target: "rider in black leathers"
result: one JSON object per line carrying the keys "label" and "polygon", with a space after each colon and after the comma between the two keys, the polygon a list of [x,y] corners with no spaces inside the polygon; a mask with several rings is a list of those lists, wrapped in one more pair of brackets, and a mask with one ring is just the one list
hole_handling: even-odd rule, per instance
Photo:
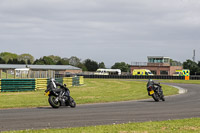
{"label": "rider in black leathers", "polygon": [[151,79],[149,79],[147,85],[147,89],[150,85],[153,86],[156,90],[157,88],[159,93],[160,91],[162,96],[163,94],[163,92],[161,88],[160,84],[156,83]]}
{"label": "rider in black leathers", "polygon": [[[51,78],[50,77],[50,82],[47,87],[48,88],[52,88],[53,91],[59,93],[60,94],[59,97],[61,97],[62,93],[64,90],[63,90],[64,88],[66,92],[65,95],[69,98],[70,98],[69,93],[69,89],[61,84],[61,83],[55,81],[55,79]],[[60,86],[60,88],[57,88],[57,86]]]}

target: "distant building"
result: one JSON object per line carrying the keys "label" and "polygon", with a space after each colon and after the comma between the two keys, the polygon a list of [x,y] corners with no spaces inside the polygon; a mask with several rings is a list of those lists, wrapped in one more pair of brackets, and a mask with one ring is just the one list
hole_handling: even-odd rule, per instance
{"label": "distant building", "polygon": [[148,56],[147,59],[148,57],[148,62],[133,62],[131,65],[131,75],[134,69],[148,69],[155,75],[172,75],[174,74],[176,70],[183,69],[182,65],[179,63],[170,64],[170,59],[169,57],[159,56]]}
{"label": "distant building", "polygon": [[0,79],[1,77],[2,72],[6,73],[7,77],[9,74],[9,76],[13,75],[14,78],[18,77],[21,78],[44,78],[55,77],[56,74],[74,74],[81,73],[82,71],[82,69],[69,65],[31,65],[13,64],[0,64]]}

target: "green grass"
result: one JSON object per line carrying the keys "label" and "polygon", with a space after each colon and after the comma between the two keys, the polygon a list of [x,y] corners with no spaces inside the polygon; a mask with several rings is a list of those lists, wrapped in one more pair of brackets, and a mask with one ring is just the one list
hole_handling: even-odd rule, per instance
{"label": "green grass", "polygon": [[33,133],[199,133],[200,131],[200,118],[189,118],[191,119],[173,120],[162,121],[148,122],[133,123],[123,124],[118,124],[99,126],[83,127],[73,128],[53,129],[32,130],[12,131],[4,132],[7,133],[24,133],[28,132]]}
{"label": "green grass", "polygon": [[190,84],[200,84],[200,80],[155,80],[158,81],[162,83],[177,83]]}
{"label": "green grass", "polygon": [[[146,82],[134,81],[111,79],[85,79],[85,83],[83,86],[75,87],[70,87],[71,95],[75,100],[78,103],[76,104],[95,103],[111,102],[118,101],[123,101],[134,100],[152,98],[147,95],[146,84]],[[44,90],[37,90],[39,91],[27,92],[8,92],[0,93],[0,108],[5,108],[32,107],[49,106],[48,100],[48,96],[44,96]],[[177,94],[178,90],[172,87],[164,85],[161,86],[163,86],[163,90],[165,95],[170,95]]]}
{"label": "green grass", "polygon": [[[153,79],[154,82],[159,83],[157,82],[164,83],[173,83],[188,84],[200,84],[200,80],[176,80],[162,79]],[[128,79],[131,81],[139,81],[148,82],[148,79]],[[121,80],[123,80],[122,78]]]}

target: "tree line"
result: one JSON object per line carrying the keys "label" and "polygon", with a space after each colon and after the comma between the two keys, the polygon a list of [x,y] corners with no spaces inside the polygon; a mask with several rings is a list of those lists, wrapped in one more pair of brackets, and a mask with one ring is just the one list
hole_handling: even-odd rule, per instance
{"label": "tree line", "polygon": [[190,70],[190,74],[193,75],[200,75],[200,61],[198,61],[198,63],[195,62],[191,60],[185,60],[187,61],[183,62],[183,68],[185,69],[189,69]]}
{"label": "tree line", "polygon": [[[47,56],[44,56],[38,59],[34,59],[34,57],[30,54],[26,53],[24,54],[18,55],[14,53],[7,52],[4,52],[0,53],[0,64],[24,64],[43,65],[71,65],[80,68],[84,71],[95,71],[99,68],[106,68],[104,62],[99,62],[90,59],[86,59],[82,61],[81,59],[75,56],[71,56],[70,58],[62,58],[58,56],[51,55]],[[197,63],[191,60],[187,60],[182,64],[184,69],[189,69],[192,76],[193,75],[200,75],[200,61]],[[115,69],[121,69],[122,72],[129,72],[130,70],[130,65],[124,62],[117,62],[110,68]],[[172,60],[170,60],[170,64],[177,63],[181,64],[182,63]]]}
{"label": "tree line", "polygon": [[[47,56],[44,56],[38,59],[34,59],[34,57],[30,54],[26,53],[24,54],[18,55],[14,53],[7,52],[4,52],[0,53],[0,64],[25,64],[42,65],[70,65],[81,68],[84,71],[95,71],[99,68],[106,68],[104,62],[99,62],[89,59],[83,60],[83,61],[79,58],[75,56],[71,56],[70,58],[62,58],[58,56],[51,55]],[[116,63],[111,67],[114,69],[120,69],[124,72],[130,71],[129,70],[129,65],[124,62],[119,62],[121,63]]]}

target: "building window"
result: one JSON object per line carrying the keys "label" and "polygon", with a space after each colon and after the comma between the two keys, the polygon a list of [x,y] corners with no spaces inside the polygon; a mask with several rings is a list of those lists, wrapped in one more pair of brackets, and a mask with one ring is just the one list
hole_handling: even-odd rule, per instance
{"label": "building window", "polygon": [[168,71],[160,71],[160,75],[168,75]]}
{"label": "building window", "polygon": [[167,58],[165,58],[164,61],[164,63],[169,63],[169,59]]}
{"label": "building window", "polygon": [[153,58],[149,58],[148,61],[150,63],[154,63],[154,62]]}
{"label": "building window", "polygon": [[152,71],[151,69],[151,72],[155,75],[157,75],[157,71]]}

